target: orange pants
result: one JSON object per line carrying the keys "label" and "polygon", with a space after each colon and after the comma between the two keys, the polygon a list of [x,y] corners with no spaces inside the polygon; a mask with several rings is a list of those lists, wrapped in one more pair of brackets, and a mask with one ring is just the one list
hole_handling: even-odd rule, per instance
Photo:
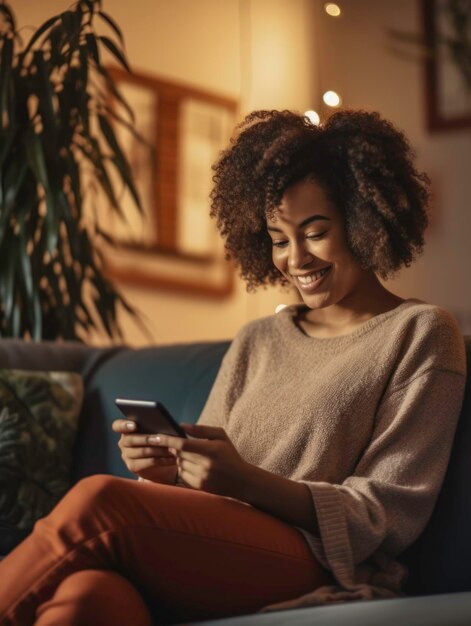
{"label": "orange pants", "polygon": [[295,528],[251,506],[236,500],[192,489],[99,475],[79,481],[48,516],[37,522],[32,533],[0,563],[0,625],[5,626],[60,626],[103,626],[169,624],[253,613],[265,605],[296,597],[331,581],[330,576],[313,557],[303,536]]}

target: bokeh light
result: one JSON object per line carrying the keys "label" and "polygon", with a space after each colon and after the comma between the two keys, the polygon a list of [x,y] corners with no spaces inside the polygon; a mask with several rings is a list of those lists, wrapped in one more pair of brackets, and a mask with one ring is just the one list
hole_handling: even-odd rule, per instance
{"label": "bokeh light", "polygon": [[340,6],[335,3],[324,3],[324,8],[327,14],[331,16],[336,17],[340,16],[341,12],[341,10]]}
{"label": "bokeh light", "polygon": [[337,107],[340,103],[340,98],[338,94],[334,91],[328,90],[330,91],[326,91],[323,95],[323,100],[325,104],[331,107]]}
{"label": "bokeh light", "polygon": [[320,118],[318,113],[316,111],[312,110],[306,110],[304,114],[309,120],[312,124],[317,126],[320,122]]}
{"label": "bokeh light", "polygon": [[285,304],[278,304],[275,309],[275,313],[278,313],[285,308],[286,308],[287,305]]}

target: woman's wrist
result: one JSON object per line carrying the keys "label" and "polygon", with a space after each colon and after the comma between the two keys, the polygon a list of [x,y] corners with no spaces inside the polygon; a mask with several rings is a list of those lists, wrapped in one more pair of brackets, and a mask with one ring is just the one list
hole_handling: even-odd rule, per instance
{"label": "woman's wrist", "polygon": [[175,485],[179,485],[179,474],[177,467],[173,476],[159,477],[160,479],[155,480],[151,478],[147,479],[142,476],[138,475],[137,482],[146,482],[160,484]]}
{"label": "woman's wrist", "polygon": [[281,476],[253,465],[248,465],[247,470],[244,474],[243,487],[237,498],[292,525],[300,527],[314,534],[319,534],[317,517],[309,488],[305,484]]}

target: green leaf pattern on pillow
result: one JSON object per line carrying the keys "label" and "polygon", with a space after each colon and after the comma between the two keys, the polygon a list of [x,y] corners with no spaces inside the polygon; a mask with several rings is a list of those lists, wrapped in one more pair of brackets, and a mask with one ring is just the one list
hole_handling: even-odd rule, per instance
{"label": "green leaf pattern on pillow", "polygon": [[70,475],[73,449],[83,395],[83,384],[79,374],[66,372],[36,372],[0,369],[0,527],[30,530],[36,520],[48,514],[70,487]]}

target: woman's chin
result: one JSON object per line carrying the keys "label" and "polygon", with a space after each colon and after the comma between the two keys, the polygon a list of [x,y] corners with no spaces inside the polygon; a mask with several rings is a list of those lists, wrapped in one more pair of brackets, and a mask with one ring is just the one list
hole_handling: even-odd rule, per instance
{"label": "woman's chin", "polygon": [[324,308],[330,305],[328,294],[308,294],[300,293],[300,296],[303,302],[308,308],[313,309],[319,309]]}

